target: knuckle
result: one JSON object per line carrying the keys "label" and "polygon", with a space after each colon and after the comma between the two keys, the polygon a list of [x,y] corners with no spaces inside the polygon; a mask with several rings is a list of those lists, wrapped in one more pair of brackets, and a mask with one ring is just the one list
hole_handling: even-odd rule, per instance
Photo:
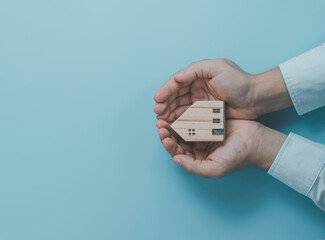
{"label": "knuckle", "polygon": [[192,69],[193,67],[194,69],[197,64],[197,62],[193,62],[189,64],[188,67],[188,68]]}
{"label": "knuckle", "polygon": [[222,64],[227,63],[228,59],[224,58],[219,58],[215,59],[215,62],[219,64]]}

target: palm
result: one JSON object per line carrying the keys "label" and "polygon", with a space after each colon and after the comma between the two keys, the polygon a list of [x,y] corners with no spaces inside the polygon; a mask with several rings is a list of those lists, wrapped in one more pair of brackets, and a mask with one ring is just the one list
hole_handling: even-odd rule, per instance
{"label": "palm", "polygon": [[253,145],[252,140],[255,136],[260,124],[256,122],[251,121],[229,120],[227,123],[227,137],[224,143],[223,143],[212,151],[206,158],[209,162],[213,163],[214,167],[212,170],[213,177],[221,177],[246,166],[250,164],[249,153]]}

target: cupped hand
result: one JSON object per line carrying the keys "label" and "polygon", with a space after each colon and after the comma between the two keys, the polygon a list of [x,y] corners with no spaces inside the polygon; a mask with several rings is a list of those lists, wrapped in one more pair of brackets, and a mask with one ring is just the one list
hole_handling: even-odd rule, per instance
{"label": "cupped hand", "polygon": [[226,133],[227,137],[225,141],[221,143],[185,142],[177,137],[170,127],[169,123],[164,120],[157,120],[157,126],[159,129],[159,134],[163,144],[166,149],[173,157],[173,161],[183,167],[190,173],[206,177],[219,178],[244,167],[252,165],[260,167],[266,170],[270,167],[286,138],[286,135],[266,127],[258,122],[247,120],[230,120],[226,121]]}
{"label": "cupped hand", "polygon": [[204,60],[190,64],[189,66],[173,75],[166,84],[159,89],[155,95],[156,104],[155,109],[158,118],[170,122],[181,115],[191,104],[198,100],[222,100],[226,102],[227,106],[226,114],[227,118],[240,119],[254,119],[258,117],[255,107],[254,96],[254,86],[253,75],[244,71],[234,63],[226,59],[216,59],[212,60]]}
{"label": "cupped hand", "polygon": [[227,137],[224,143],[207,143],[199,142],[187,143],[180,139],[175,135],[167,122],[163,120],[158,120],[157,125],[162,142],[167,151],[173,156],[173,161],[185,168],[190,173],[208,177],[218,178],[249,165],[255,165],[254,151],[257,151],[258,147],[255,141],[260,134],[261,128],[262,125],[256,122],[247,120],[230,120],[226,122],[226,133]]}

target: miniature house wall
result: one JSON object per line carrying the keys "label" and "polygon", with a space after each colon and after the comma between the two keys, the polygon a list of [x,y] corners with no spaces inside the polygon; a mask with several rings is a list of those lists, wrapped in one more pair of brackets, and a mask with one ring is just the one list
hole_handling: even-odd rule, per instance
{"label": "miniature house wall", "polygon": [[200,142],[217,142],[224,141],[225,135],[225,116],[224,112],[225,108],[225,105],[223,101],[197,101],[192,105],[171,125],[172,129],[186,141]]}

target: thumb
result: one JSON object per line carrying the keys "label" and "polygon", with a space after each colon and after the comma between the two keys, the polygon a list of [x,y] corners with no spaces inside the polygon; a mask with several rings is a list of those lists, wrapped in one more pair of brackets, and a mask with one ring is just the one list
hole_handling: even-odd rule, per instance
{"label": "thumb", "polygon": [[213,60],[203,60],[201,61],[195,62],[190,64],[189,66],[175,74],[174,78],[176,82],[186,84],[190,84],[197,79],[207,78],[211,78],[211,71],[213,68]]}

